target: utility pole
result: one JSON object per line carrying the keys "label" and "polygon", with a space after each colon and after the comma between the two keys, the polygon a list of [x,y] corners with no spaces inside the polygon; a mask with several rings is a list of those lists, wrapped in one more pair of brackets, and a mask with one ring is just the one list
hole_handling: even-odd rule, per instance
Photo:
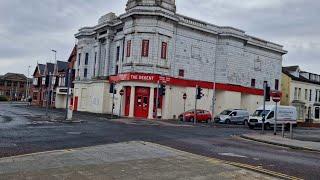
{"label": "utility pole", "polygon": [[66,104],[66,108],[65,119],[68,120],[69,103],[69,98],[70,90],[71,82],[70,84],[71,78],[71,69],[69,66],[67,74],[67,91]]}
{"label": "utility pole", "polygon": [[[54,94],[54,84],[52,84],[54,82],[51,82],[51,95],[50,102],[51,108],[52,106],[52,105]],[[54,52],[55,62],[55,66],[57,69],[57,51],[56,50],[52,50],[50,51]],[[54,76],[55,78],[55,82],[56,80],[56,78],[54,73],[56,72],[54,72],[53,72],[52,76],[52,80]],[[55,71],[55,67],[54,70]]]}
{"label": "utility pole", "polygon": [[28,69],[27,81],[26,84],[27,82],[26,86],[25,99],[26,100],[30,99],[29,98],[30,83],[29,81],[30,71],[30,67],[31,67],[29,64]]}
{"label": "utility pole", "polygon": [[196,89],[195,102],[194,118],[194,124],[198,123],[197,122],[197,104],[198,96],[197,98],[198,92],[198,87],[199,87],[197,84]]}
{"label": "utility pole", "polygon": [[158,120],[158,111],[159,97],[160,83],[160,81],[157,82],[157,87],[156,102],[155,117],[156,120]]}
{"label": "utility pole", "polygon": [[49,106],[48,108],[50,99],[49,95],[50,97],[50,91],[52,82],[52,78],[50,77],[52,77],[52,73],[49,73],[48,79],[49,78],[47,90],[47,91],[46,95],[47,93],[46,101],[46,116],[48,119],[48,110]]}

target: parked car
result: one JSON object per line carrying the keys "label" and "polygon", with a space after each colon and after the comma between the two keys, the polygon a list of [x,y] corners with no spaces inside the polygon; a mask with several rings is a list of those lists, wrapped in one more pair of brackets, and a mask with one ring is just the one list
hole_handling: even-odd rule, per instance
{"label": "parked car", "polygon": [[[211,113],[209,111],[203,110],[197,110],[197,114],[196,119],[197,117],[197,122],[205,122],[207,123],[211,121],[212,117]],[[180,115],[179,116],[179,120],[181,121],[194,122],[195,118],[195,112],[194,110],[190,110],[190,111],[185,112]]]}
{"label": "parked car", "polygon": [[233,123],[238,124],[247,124],[249,119],[249,112],[247,110],[237,109],[229,109],[224,111],[217,116],[216,115],[215,119],[214,119],[216,123],[220,123],[229,124]]}
{"label": "parked car", "polygon": [[[277,112],[278,110],[277,119],[277,125],[281,126],[279,125],[285,124],[287,129],[292,123],[295,127],[297,124],[297,111],[295,107],[291,106],[279,106]],[[262,127],[263,114],[263,106],[260,106],[254,113],[250,118],[248,125],[250,129],[254,129],[256,127]],[[274,126],[275,122],[275,114],[276,106],[274,105],[269,105],[265,107],[265,118],[266,116],[265,123],[265,129],[269,129]]]}

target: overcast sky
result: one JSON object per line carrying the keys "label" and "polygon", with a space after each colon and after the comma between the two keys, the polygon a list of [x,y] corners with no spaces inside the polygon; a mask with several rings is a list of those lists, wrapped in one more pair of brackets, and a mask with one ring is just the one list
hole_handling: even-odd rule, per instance
{"label": "overcast sky", "polygon": [[[122,14],[125,8],[126,0],[0,0],[0,75],[9,72],[27,73],[29,64],[32,66],[31,71],[32,73],[37,62],[43,63],[55,59],[51,49],[58,50],[58,60],[67,60],[75,43],[74,35],[80,27],[96,24],[99,17],[111,11],[117,14]],[[284,56],[284,65],[294,65],[299,64],[303,70],[311,71],[320,74],[320,37],[319,33],[320,25],[319,21],[320,11],[320,1],[312,0],[176,0],[178,13],[223,26],[231,26],[245,30],[247,34],[251,35],[284,45],[285,49],[289,51],[288,55]]]}

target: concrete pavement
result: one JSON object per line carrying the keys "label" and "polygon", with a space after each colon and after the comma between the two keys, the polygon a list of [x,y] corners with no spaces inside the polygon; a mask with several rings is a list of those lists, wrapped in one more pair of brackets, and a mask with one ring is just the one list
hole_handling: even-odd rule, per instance
{"label": "concrete pavement", "polygon": [[[320,162],[320,157],[318,153],[307,151],[299,151],[276,146],[271,146],[253,141],[248,141],[238,137],[241,135],[256,132],[242,126],[221,126],[213,128],[212,126],[205,124],[198,124],[195,126],[188,123],[180,123],[177,125],[191,125],[193,127],[183,126],[174,126],[157,123],[132,120],[133,123],[124,123],[108,119],[105,115],[99,115],[87,113],[75,113],[75,118],[81,120],[85,120],[86,123],[67,124],[63,123],[46,122],[34,125],[29,123],[44,115],[45,110],[40,108],[28,107],[12,105],[0,105],[0,119],[4,117],[10,121],[0,122],[0,157],[5,157],[53,150],[68,149],[133,141],[147,141],[207,157],[229,162],[233,162],[232,165],[239,166],[246,164],[253,170],[257,169],[280,173],[305,179],[319,179]],[[64,111],[60,110],[50,110],[57,116],[64,116]]]}
{"label": "concrete pavement", "polygon": [[251,134],[247,134],[241,135],[241,137],[247,139],[259,142],[275,145],[286,147],[294,149],[305,150],[311,151],[320,152],[320,144],[319,142],[303,141],[293,139],[285,138],[281,137],[280,135],[274,136],[275,135],[265,134],[263,135],[259,133],[255,133]]}
{"label": "concrete pavement", "polygon": [[[6,180],[33,179],[74,179],[78,180],[85,179],[170,179],[242,179],[260,179],[264,180],[273,179],[278,179],[273,176],[279,176],[279,174],[274,174],[271,176],[244,169],[223,163],[223,161],[201,157],[196,155],[176,150],[163,146],[151,143],[134,141],[134,142],[120,143],[83,148],[48,152],[5,158],[0,159],[0,179]],[[283,175],[288,178],[290,177]]]}

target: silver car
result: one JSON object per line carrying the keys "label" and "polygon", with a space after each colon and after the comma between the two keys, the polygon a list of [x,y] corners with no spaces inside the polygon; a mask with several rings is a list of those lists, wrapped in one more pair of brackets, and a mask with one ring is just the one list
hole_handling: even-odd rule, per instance
{"label": "silver car", "polygon": [[235,124],[242,124],[247,125],[249,118],[249,112],[247,110],[237,109],[229,109],[224,111],[217,116],[216,115],[215,119],[214,119],[216,123],[221,123],[230,124],[234,123]]}

